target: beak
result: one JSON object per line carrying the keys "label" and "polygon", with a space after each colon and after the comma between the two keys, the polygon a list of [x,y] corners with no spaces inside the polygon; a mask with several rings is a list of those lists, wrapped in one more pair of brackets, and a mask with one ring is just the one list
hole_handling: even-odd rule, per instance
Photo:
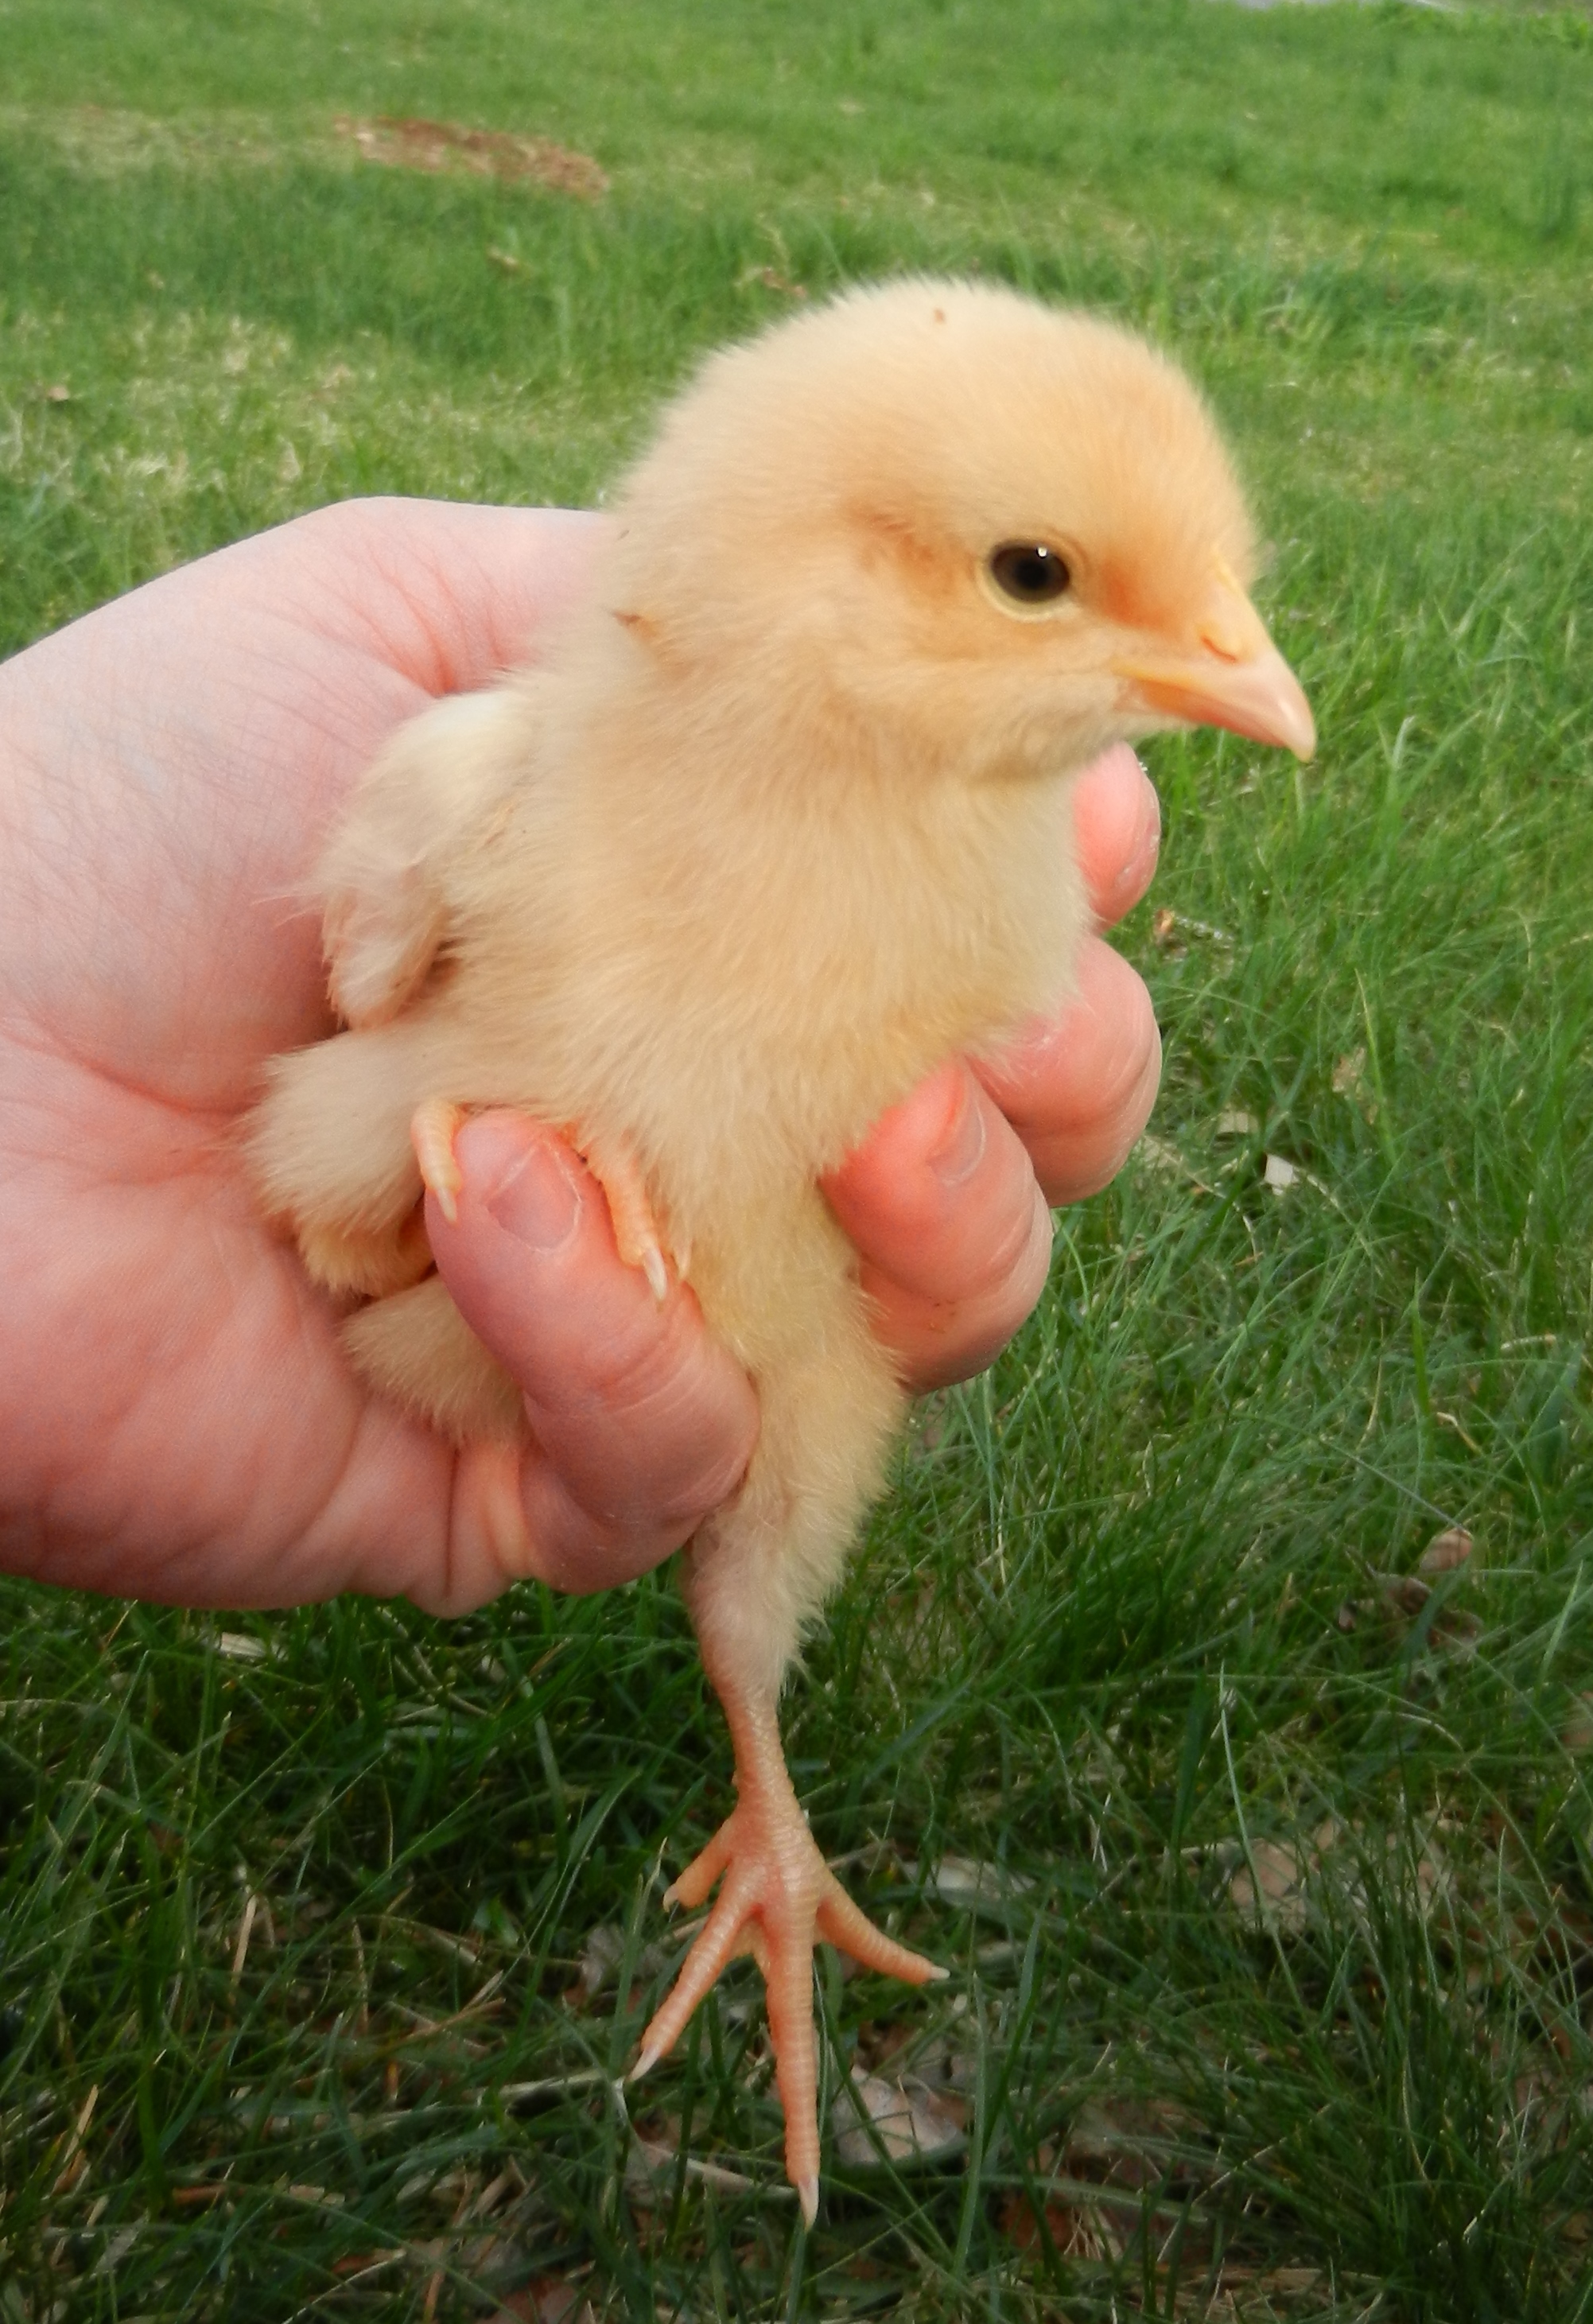
{"label": "beak", "polygon": [[1294,675],[1272,641],[1251,603],[1220,557],[1199,629],[1197,649],[1188,655],[1129,654],[1112,661],[1111,670],[1150,711],[1191,724],[1217,725],[1265,743],[1286,746],[1303,761],[1313,756],[1316,736],[1310,706]]}

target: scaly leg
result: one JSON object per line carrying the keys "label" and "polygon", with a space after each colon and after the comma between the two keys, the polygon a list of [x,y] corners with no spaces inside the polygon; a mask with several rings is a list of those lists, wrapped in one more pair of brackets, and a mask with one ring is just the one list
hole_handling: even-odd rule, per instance
{"label": "scaly leg", "polygon": [[739,1803],[714,1838],[668,1890],[664,1902],[695,1907],[704,1901],[723,1873],[725,1882],[669,1996],[647,2028],[632,2080],[668,2052],[730,1959],[750,1950],[764,1978],[778,2088],[787,2124],[786,2163],[809,2226],[816,2217],[819,2159],[812,1973],[812,1948],[824,1937],[863,1965],[917,1985],[944,1978],[948,1972],[879,1932],[847,1895],[814,1843],[783,1758],[775,1696],[738,1686],[721,1671],[712,1673],[733,1738]]}
{"label": "scaly leg", "polygon": [[[603,1191],[610,1210],[617,1251],[623,1263],[640,1268],[660,1305],[668,1296],[668,1277],[663,1249],[640,1168],[629,1145],[621,1139],[585,1139],[577,1131],[566,1133]],[[453,1144],[465,1118],[464,1108],[440,1098],[430,1098],[418,1106],[411,1122],[411,1139],[424,1185],[435,1194],[449,1224],[457,1223],[457,1197],[463,1183]],[[688,1255],[676,1251],[677,1272],[684,1278]]]}

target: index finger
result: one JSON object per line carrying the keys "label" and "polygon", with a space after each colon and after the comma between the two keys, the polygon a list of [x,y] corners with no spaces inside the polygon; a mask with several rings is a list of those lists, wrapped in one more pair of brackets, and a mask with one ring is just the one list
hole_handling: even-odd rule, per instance
{"label": "index finger", "polygon": [[1132,748],[1121,742],[1105,752],[1076,778],[1073,794],[1078,856],[1091,906],[1100,926],[1111,926],[1137,903],[1148,887],[1156,869],[1161,831],[1159,804],[1154,784]]}

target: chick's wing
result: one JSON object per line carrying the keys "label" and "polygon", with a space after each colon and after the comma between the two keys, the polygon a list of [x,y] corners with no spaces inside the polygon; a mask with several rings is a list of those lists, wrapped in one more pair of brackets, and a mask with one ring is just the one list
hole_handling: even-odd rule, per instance
{"label": "chick's wing", "polygon": [[324,914],[324,938],[333,1003],[351,1028],[371,1027],[391,1021],[418,991],[451,930],[449,869],[469,837],[511,784],[515,764],[509,747],[516,733],[509,696],[498,690],[444,697],[400,731],[368,770],[316,872],[312,887]]}

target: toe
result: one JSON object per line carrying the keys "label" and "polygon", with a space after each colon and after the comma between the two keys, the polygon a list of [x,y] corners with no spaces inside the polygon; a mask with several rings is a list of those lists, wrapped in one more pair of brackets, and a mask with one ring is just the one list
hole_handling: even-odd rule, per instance
{"label": "toe", "polygon": [[682,1905],[692,1909],[704,1902],[730,1861],[735,1844],[729,1819],[665,1892],[664,1902],[667,1906]]}
{"label": "toe", "polygon": [[786,2120],[786,2163],[788,2180],[801,2190],[811,2183],[816,2189],[819,2165],[819,2135],[816,2109],[816,2050],[813,2005],[811,1936],[793,1927],[778,1933],[765,1931],[767,1959],[765,1968],[769,2029],[776,2059],[777,2083]]}
{"label": "toe", "polygon": [[636,2075],[671,2050],[698,2004],[709,1991],[729,1960],[743,1949],[743,1932],[755,1883],[733,1870],[686,1960],[672,1992],[647,2027]]}
{"label": "toe", "polygon": [[876,1928],[832,1876],[817,1911],[818,1932],[863,1966],[913,1984],[941,1980],[949,1973],[943,1968],[896,1941]]}

